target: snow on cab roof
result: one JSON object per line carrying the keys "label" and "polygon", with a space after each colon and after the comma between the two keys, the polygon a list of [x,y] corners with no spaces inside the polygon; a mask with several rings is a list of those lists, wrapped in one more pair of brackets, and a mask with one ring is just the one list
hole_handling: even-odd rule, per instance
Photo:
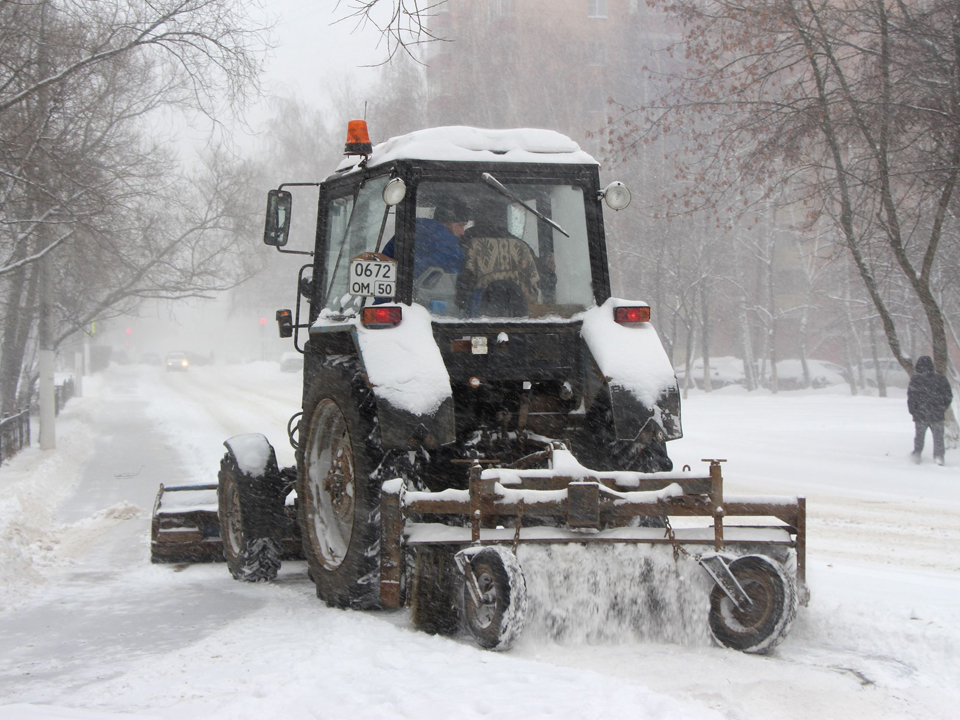
{"label": "snow on cab roof", "polygon": [[[485,129],[462,126],[450,126],[427,129],[392,138],[375,146],[367,164],[371,167],[401,159],[410,159],[439,161],[529,163],[599,164],[594,158],[580,148],[578,144],[568,137],[552,130],[526,128],[512,129]],[[339,164],[338,171],[348,170],[359,163],[359,156],[348,156]]]}

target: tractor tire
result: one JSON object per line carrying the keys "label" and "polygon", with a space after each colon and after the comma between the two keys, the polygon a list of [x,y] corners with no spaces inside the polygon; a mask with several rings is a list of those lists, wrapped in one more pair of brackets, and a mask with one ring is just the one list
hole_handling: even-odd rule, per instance
{"label": "tractor tire", "polygon": [[482,599],[480,606],[474,604],[466,580],[463,589],[463,611],[466,626],[482,648],[498,651],[508,650],[522,633],[527,603],[526,585],[519,562],[513,552],[497,546],[487,546],[469,556],[470,569],[477,579]]}
{"label": "tractor tire", "polygon": [[376,429],[375,401],[361,374],[351,373],[349,364],[344,371],[321,367],[304,407],[304,427],[298,452],[297,498],[304,554],[319,597],[332,607],[367,609],[380,608],[379,567],[380,535],[380,492],[383,479],[377,471],[383,458]]}
{"label": "tractor tire", "polygon": [[461,628],[460,596],[462,581],[454,561],[454,551],[444,547],[418,546],[416,556],[411,613],[414,626],[419,630],[434,635],[455,636]]}
{"label": "tractor tire", "polygon": [[740,611],[718,585],[711,590],[709,622],[710,632],[716,642],[722,646],[749,653],[766,653],[778,645],[788,633],[797,612],[797,593],[793,580],[775,560],[762,555],[748,555],[736,559],[729,563],[729,569],[753,603],[749,608]]}
{"label": "tractor tire", "polygon": [[281,565],[281,543],[274,538],[248,537],[242,528],[243,505],[238,485],[238,478],[241,473],[232,454],[227,452],[221,461],[218,488],[218,511],[224,555],[229,570],[234,579],[246,582],[265,582],[275,579]]}

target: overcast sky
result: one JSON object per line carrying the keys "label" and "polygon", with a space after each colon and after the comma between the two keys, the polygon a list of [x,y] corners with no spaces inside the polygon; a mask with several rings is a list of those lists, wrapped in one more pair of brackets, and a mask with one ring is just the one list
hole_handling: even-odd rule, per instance
{"label": "overcast sky", "polygon": [[[374,26],[359,27],[356,19],[347,17],[349,10],[346,0],[336,10],[337,0],[266,0],[266,11],[275,22],[273,41],[276,47],[267,55],[262,79],[264,98],[245,107],[244,113],[249,129],[232,124],[222,114],[218,119],[234,126],[234,140],[249,151],[256,145],[256,132],[262,131],[266,121],[274,111],[268,101],[270,96],[297,97],[318,110],[324,110],[331,90],[347,81],[360,90],[355,95],[361,102],[354,115],[362,118],[363,111],[362,100],[368,99],[362,91],[372,85],[380,70],[376,65],[387,58],[387,48]],[[185,160],[204,151],[211,139],[211,122],[200,114],[183,116],[179,110],[166,108],[158,112],[154,120],[158,133],[173,132],[172,140],[182,147]]]}
{"label": "overcast sky", "polygon": [[371,83],[377,71],[370,67],[386,58],[386,49],[374,27],[358,28],[355,19],[334,22],[348,14],[348,0],[343,0],[338,10],[336,0],[269,0],[268,11],[279,17],[274,36],[277,47],[268,60],[265,87],[284,86],[318,107],[324,102],[326,88],[339,77],[347,75],[360,86],[365,87]]}

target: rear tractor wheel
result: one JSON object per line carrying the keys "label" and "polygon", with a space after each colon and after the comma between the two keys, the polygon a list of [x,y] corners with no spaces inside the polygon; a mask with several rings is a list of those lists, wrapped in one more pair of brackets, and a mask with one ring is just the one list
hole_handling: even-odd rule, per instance
{"label": "rear tractor wheel", "polygon": [[729,569],[752,602],[749,606],[739,609],[720,587],[715,585],[711,592],[709,623],[712,636],[722,646],[750,653],[767,653],[781,642],[789,631],[796,614],[797,606],[797,595],[794,583],[778,562],[761,554],[739,557],[728,564]]}
{"label": "rear tractor wheel", "polygon": [[332,606],[371,609],[379,607],[379,546],[380,542],[379,483],[372,479],[381,457],[372,452],[365,441],[371,432],[372,425],[368,418],[351,405],[349,391],[344,388],[336,401],[329,397],[320,398],[310,414],[302,450],[297,490],[304,551],[319,597]]}

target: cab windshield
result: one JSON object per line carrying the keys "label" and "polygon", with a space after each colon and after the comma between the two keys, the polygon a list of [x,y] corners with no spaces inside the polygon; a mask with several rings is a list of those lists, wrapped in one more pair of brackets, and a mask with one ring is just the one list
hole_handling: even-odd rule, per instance
{"label": "cab windshield", "polygon": [[424,182],[418,186],[414,246],[414,301],[428,308],[433,316],[446,318],[569,317],[594,304],[591,276],[583,189],[579,186],[560,184],[503,183],[499,190],[488,183]]}

